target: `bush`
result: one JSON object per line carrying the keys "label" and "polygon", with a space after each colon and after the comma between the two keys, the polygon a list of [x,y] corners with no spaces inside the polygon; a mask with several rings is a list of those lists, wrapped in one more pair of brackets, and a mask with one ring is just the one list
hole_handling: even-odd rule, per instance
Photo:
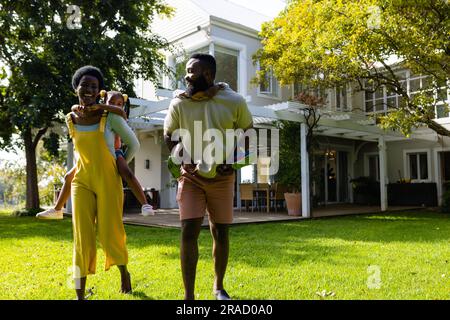
{"label": "bush", "polygon": [[277,126],[280,135],[279,148],[279,169],[276,175],[276,181],[285,186],[289,189],[289,192],[298,192],[301,187],[300,156],[300,123],[287,121],[278,121]]}

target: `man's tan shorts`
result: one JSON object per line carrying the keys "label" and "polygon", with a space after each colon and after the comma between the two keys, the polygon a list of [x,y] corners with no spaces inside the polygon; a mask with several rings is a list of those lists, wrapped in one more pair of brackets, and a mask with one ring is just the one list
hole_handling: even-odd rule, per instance
{"label": "man's tan shorts", "polygon": [[218,175],[214,178],[210,179],[202,177],[195,173],[190,173],[182,169],[182,176],[178,179],[178,183],[177,201],[179,206],[180,220],[199,218],[203,218],[207,209],[210,221],[214,223],[225,224],[231,224],[233,220],[233,204],[234,190],[235,174],[227,175]]}

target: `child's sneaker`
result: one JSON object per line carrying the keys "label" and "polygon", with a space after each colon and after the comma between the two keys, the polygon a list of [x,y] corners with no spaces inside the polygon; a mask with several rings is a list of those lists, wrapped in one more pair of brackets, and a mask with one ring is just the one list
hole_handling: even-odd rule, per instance
{"label": "child's sneaker", "polygon": [[58,220],[63,219],[63,214],[62,210],[57,210],[53,208],[46,210],[37,214],[36,213],[36,218],[41,219],[47,219]]}
{"label": "child's sneaker", "polygon": [[152,206],[148,204],[144,204],[141,209],[141,213],[144,217],[145,216],[155,215],[155,213]]}

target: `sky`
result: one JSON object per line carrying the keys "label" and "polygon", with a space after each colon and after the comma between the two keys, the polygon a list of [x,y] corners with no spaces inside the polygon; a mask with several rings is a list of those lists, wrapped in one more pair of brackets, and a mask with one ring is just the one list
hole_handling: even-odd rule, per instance
{"label": "sky", "polygon": [[228,1],[233,2],[248,8],[266,15],[270,17],[275,17],[285,6],[285,2],[282,0],[230,0]]}

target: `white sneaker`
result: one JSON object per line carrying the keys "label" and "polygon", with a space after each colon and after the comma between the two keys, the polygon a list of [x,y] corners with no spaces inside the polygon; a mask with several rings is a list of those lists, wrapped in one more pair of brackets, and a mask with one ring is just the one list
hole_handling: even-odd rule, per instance
{"label": "white sneaker", "polygon": [[37,214],[36,213],[36,218],[41,219],[47,219],[58,220],[63,219],[63,214],[62,210],[57,210],[53,208],[46,210]]}
{"label": "white sneaker", "polygon": [[144,204],[141,209],[141,213],[144,217],[145,216],[155,215],[155,213],[152,206],[148,204]]}

